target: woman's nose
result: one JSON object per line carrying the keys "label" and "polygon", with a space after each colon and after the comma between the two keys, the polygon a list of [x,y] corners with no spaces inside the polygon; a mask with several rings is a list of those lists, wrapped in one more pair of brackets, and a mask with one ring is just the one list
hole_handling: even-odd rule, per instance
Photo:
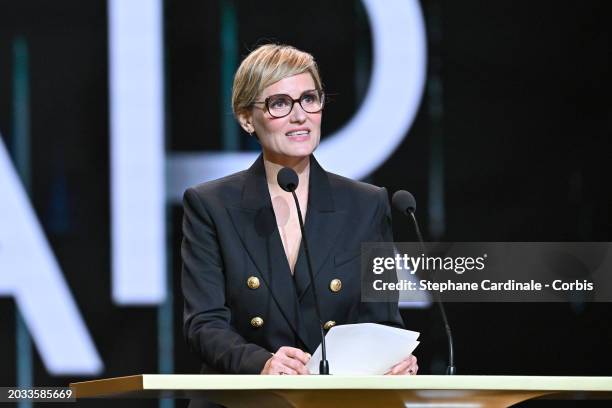
{"label": "woman's nose", "polygon": [[307,116],[306,117],[307,114],[299,103],[295,103],[293,107],[292,111],[290,114],[290,121],[293,123],[302,123],[306,120]]}

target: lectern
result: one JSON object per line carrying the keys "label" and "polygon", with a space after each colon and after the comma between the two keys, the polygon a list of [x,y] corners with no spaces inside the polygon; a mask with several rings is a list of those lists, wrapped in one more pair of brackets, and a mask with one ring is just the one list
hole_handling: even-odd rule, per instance
{"label": "lectern", "polygon": [[204,398],[227,407],[277,407],[281,408],[332,407],[420,407],[451,406],[455,404],[465,407],[502,408],[533,398],[578,399],[612,399],[612,377],[497,376],[444,376],[428,375],[406,376],[293,376],[235,375],[153,375],[146,374],[74,383],[70,384],[78,398]]}

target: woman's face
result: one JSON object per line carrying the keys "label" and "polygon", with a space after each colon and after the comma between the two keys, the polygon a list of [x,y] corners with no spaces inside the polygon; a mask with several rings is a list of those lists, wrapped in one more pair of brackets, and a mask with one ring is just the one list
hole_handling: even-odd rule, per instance
{"label": "woman's face", "polygon": [[[297,101],[288,115],[281,118],[276,118],[270,115],[263,104],[256,104],[250,111],[250,123],[258,137],[266,159],[277,162],[289,159],[295,159],[309,156],[318,146],[320,139],[320,129],[322,113],[306,113]],[[298,99],[307,91],[311,91],[316,89],[312,76],[308,73],[302,73],[281,80],[265,88],[257,101],[263,101],[270,96],[284,93],[294,99]]]}

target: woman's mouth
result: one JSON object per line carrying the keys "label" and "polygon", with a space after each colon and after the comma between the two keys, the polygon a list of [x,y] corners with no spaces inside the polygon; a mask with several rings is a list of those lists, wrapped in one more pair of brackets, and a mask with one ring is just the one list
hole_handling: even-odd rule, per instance
{"label": "woman's mouth", "polygon": [[306,129],[303,130],[298,130],[287,132],[286,135],[288,137],[293,141],[304,141],[310,138],[310,130]]}

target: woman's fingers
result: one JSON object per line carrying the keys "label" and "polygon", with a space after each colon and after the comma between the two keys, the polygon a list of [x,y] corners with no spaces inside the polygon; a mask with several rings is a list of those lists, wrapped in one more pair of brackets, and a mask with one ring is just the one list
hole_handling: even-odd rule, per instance
{"label": "woman's fingers", "polygon": [[285,356],[281,356],[283,357],[279,357],[279,359],[282,365],[289,368],[296,373],[301,374],[308,374],[308,371],[304,364],[299,360]]}
{"label": "woman's fingers", "polygon": [[262,374],[273,375],[294,375],[298,373],[292,368],[288,366],[284,363],[283,359],[278,356],[273,356],[266,364],[266,365],[262,371]]}
{"label": "woman's fingers", "polygon": [[400,374],[405,371],[408,367],[408,362],[405,360],[397,364],[390,369],[387,374],[390,375],[396,375]]}
{"label": "woman's fingers", "polygon": [[290,375],[294,375],[298,374],[305,375],[309,374],[309,372],[305,365],[310,358],[310,355],[299,349],[285,346],[280,348],[268,361],[262,372],[263,374]]}
{"label": "woman's fingers", "polygon": [[282,352],[285,355],[290,358],[299,360],[303,365],[307,364],[310,359],[310,354],[306,353],[301,350],[297,348],[289,347],[281,347],[278,352]]}
{"label": "woman's fingers", "polygon": [[290,366],[280,359],[276,359],[276,361],[273,361],[271,365],[271,370],[270,374],[281,375],[294,375],[298,374],[298,372]]}
{"label": "woman's fingers", "polygon": [[388,375],[415,375],[418,371],[418,366],[416,356],[410,355],[409,357],[395,365],[385,374]]}
{"label": "woman's fingers", "polygon": [[406,360],[409,364],[409,366],[416,366],[417,364],[417,359],[414,355],[410,355]]}

